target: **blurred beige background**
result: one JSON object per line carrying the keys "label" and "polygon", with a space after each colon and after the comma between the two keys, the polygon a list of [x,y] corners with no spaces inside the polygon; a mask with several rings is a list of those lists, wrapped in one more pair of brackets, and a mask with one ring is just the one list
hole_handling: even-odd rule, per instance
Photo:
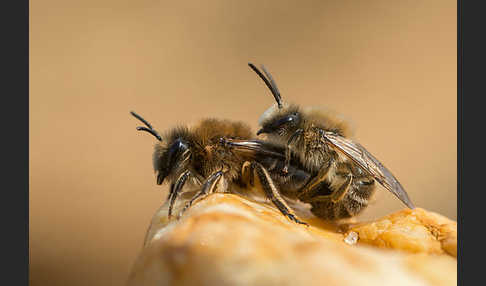
{"label": "blurred beige background", "polygon": [[[153,137],[136,132],[137,121],[128,114],[131,109],[139,112],[159,130],[163,131],[178,124],[188,124],[204,117],[230,118],[247,122],[256,130],[258,117],[274,101],[266,87],[247,66],[248,61],[265,65],[274,76],[284,98],[305,106],[312,105],[329,107],[349,117],[356,129],[355,138],[392,170],[406,188],[416,205],[456,219],[456,136],[457,56],[456,1],[180,1],[133,0],[129,1],[100,0],[78,1],[47,0],[30,2],[30,285],[122,285],[141,246],[146,229],[153,214],[166,197],[167,185],[157,187],[151,165]],[[364,213],[363,218],[381,216],[405,207],[394,197],[379,187],[377,201]]]}

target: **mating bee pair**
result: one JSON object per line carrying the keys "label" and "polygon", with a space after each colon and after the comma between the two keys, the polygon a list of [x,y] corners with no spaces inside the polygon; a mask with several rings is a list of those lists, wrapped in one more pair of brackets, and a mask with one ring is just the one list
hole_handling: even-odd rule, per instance
{"label": "mating bee pair", "polygon": [[271,75],[261,66],[263,73],[250,62],[249,67],[263,80],[277,101],[262,116],[259,123],[261,128],[256,135],[267,134],[267,140],[256,139],[248,126],[242,122],[214,119],[205,119],[193,128],[179,127],[170,131],[163,137],[142,117],[132,111],[131,114],[144,123],[147,127],[137,127],[137,130],[149,132],[158,139],[153,156],[153,165],[157,175],[157,184],[161,184],[166,180],[170,182],[169,205],[168,216],[172,216],[173,205],[186,183],[201,186],[197,193],[189,200],[181,212],[182,213],[196,201],[216,191],[225,192],[232,183],[241,186],[253,186],[256,178],[259,182],[266,196],[285,216],[297,223],[306,224],[298,219],[283,198],[296,199],[311,205],[311,212],[319,218],[333,220],[352,217],[364,210],[375,190],[375,180],[397,197],[409,208],[414,207],[405,190],[389,170],[385,167],[361,145],[347,138],[349,134],[347,124],[329,113],[310,109],[302,109],[296,105],[290,105],[283,102],[279,91]]}

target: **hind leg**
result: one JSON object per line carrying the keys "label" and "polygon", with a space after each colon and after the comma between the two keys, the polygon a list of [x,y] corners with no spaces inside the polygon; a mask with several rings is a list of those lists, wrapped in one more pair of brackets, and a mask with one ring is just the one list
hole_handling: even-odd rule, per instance
{"label": "hind leg", "polygon": [[252,166],[253,164],[254,173],[258,179],[260,183],[265,194],[279,210],[281,213],[291,220],[297,223],[307,225],[308,227],[308,224],[297,219],[295,215],[291,210],[285,201],[281,196],[279,192],[269,174],[267,170],[259,163],[253,161]]}

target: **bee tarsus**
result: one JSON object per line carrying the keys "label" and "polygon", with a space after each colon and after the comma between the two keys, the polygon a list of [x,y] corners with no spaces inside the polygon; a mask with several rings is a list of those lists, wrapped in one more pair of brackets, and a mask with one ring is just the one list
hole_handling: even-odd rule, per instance
{"label": "bee tarsus", "polygon": [[209,177],[206,181],[202,186],[201,190],[194,195],[186,204],[182,210],[179,215],[180,218],[184,212],[190,207],[194,204],[194,202],[205,197],[214,192],[220,180],[224,179],[223,177],[223,173],[222,171],[218,171],[211,175]]}
{"label": "bee tarsus", "polygon": [[169,196],[169,201],[168,216],[171,217],[174,204],[179,194],[191,173],[188,169],[187,171],[183,172],[177,179],[175,183],[176,184],[171,184],[171,190]]}

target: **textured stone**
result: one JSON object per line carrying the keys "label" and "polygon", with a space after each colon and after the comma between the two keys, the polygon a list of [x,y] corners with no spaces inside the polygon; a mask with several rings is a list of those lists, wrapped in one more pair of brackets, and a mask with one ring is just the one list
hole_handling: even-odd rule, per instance
{"label": "textured stone", "polygon": [[[453,222],[441,216],[421,209],[400,211],[374,222],[355,224],[331,224],[312,217],[304,205],[292,204],[297,210],[297,215],[311,225],[308,227],[291,222],[269,203],[246,196],[234,194],[213,194],[192,206],[180,219],[167,220],[167,204],[163,205],[153,218],[146,236],[145,244],[133,266],[127,285],[361,285],[457,285],[456,239],[457,235]],[[358,244],[347,244],[345,240],[351,231],[358,233]],[[176,205],[175,214],[180,209],[185,199]],[[186,193],[186,198],[192,194]]]}
{"label": "textured stone", "polygon": [[389,248],[406,251],[414,253],[440,254],[447,253],[455,257],[457,256],[457,223],[447,218],[435,213],[426,211],[420,207],[413,210],[407,209],[391,214],[373,222],[364,223],[349,227],[349,232],[353,231],[358,233],[359,242],[385,248]]}

